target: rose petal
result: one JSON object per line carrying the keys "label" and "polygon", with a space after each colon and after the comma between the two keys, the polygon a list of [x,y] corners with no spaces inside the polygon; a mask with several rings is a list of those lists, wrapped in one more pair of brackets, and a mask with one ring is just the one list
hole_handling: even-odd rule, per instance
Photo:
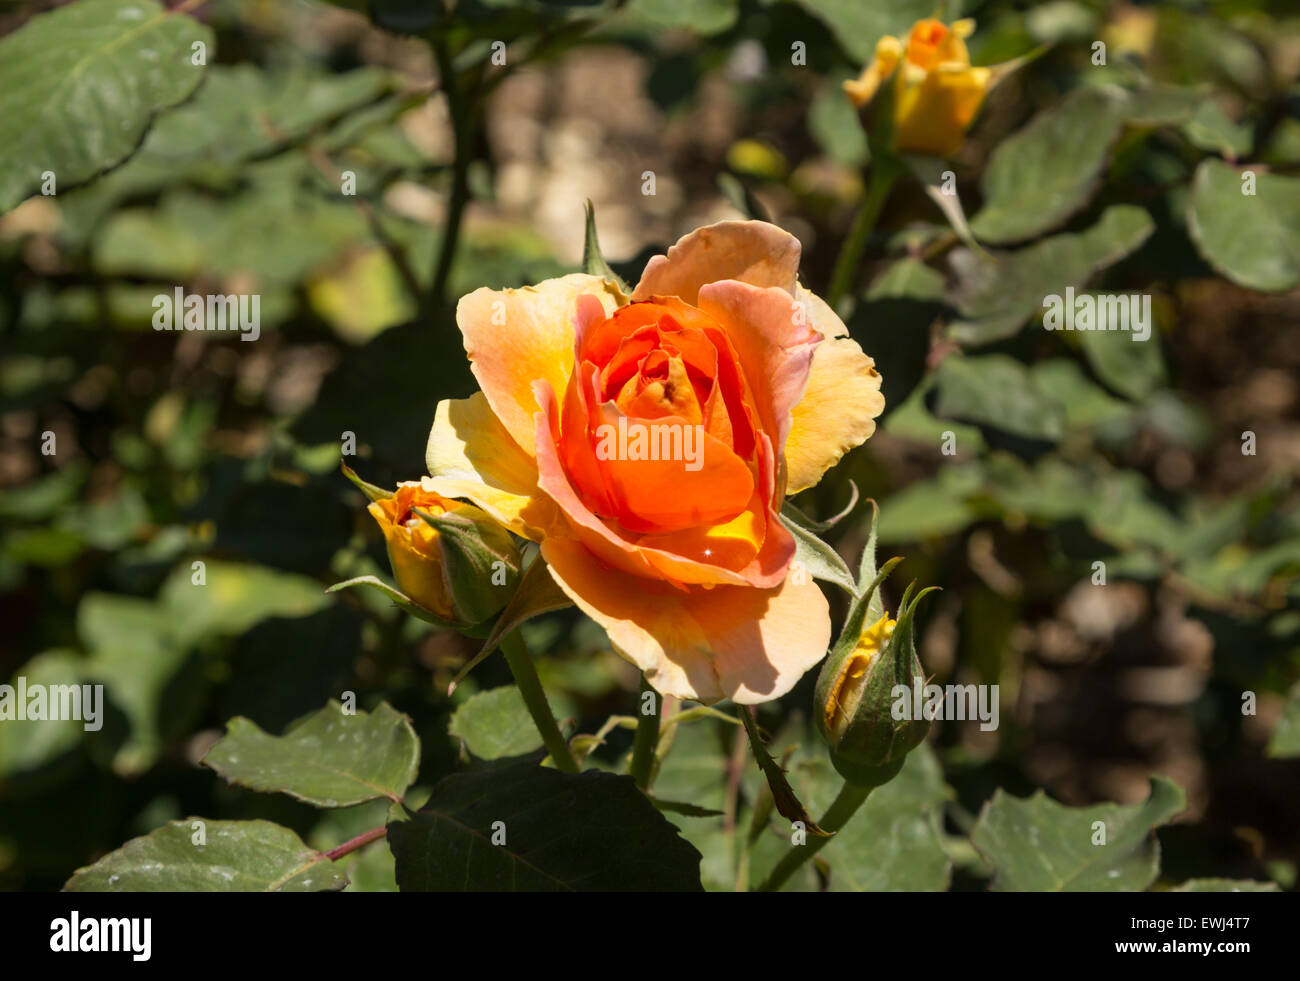
{"label": "rose petal", "polygon": [[633,293],[632,300],[645,300],[655,296],[676,297],[694,305],[701,287],[713,282],[730,279],[761,287],[778,287],[793,295],[795,288],[801,250],[799,241],[783,229],[763,221],[724,221],[700,228],[681,238],[665,255],[651,257]]}
{"label": "rose petal", "polygon": [[677,590],[666,584],[647,583],[602,563],[577,541],[553,537],[544,543],[541,550],[557,583],[582,610],[605,628],[617,652],[646,673],[647,680],[662,694],[711,703],[727,697],[741,704],[757,704],[782,696],[825,655],[831,632],[828,604],[819,588],[809,580],[796,584],[791,577],[774,589],[723,586]]}
{"label": "rose petal", "polygon": [[[762,428],[769,436],[778,460],[782,458],[792,419],[791,412],[803,396],[808,380],[815,349],[823,338],[811,325],[803,307],[795,303],[792,295],[776,288],[760,288],[732,280],[707,284],[699,293],[699,307],[723,324],[736,351],[745,377],[753,392],[753,406],[758,412]],[[784,472],[778,472],[777,486],[784,488]]]}
{"label": "rose petal", "polygon": [[809,321],[825,338],[815,351],[805,392],[792,411],[792,424],[785,448],[788,486],[785,493],[791,495],[817,484],[824,473],[849,451],[869,438],[875,431],[875,420],[884,409],[884,398],[880,391],[881,377],[874,367],[874,362],[849,335],[844,323],[822,299],[800,287],[797,295],[807,310]]}
{"label": "rose petal", "polygon": [[[531,455],[534,435],[533,417],[537,409],[531,386],[536,379],[546,379],[555,391],[563,392],[572,368],[576,329],[588,326],[577,319],[601,319],[616,308],[620,294],[601,278],[584,274],[572,274],[529,287],[496,291],[484,287],[462,298],[457,306],[457,319],[474,374],[491,407],[516,443]],[[600,312],[590,303],[578,304],[579,296],[590,294],[599,302]]]}
{"label": "rose petal", "polygon": [[537,489],[537,462],[518,446],[496,416],[482,391],[466,399],[441,401],[438,406],[426,449],[426,463],[431,475],[422,481],[423,488],[445,497],[469,499],[510,530],[533,541],[540,541],[547,529],[557,521],[553,503]]}

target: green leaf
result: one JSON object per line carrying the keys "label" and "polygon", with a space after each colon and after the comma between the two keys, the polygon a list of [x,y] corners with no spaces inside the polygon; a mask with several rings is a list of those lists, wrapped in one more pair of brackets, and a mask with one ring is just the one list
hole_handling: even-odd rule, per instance
{"label": "green leaf", "polygon": [[1268,292],[1283,292],[1300,284],[1300,178],[1270,174],[1260,168],[1254,168],[1256,194],[1243,194],[1243,170],[1211,158],[1202,162],[1194,175],[1188,209],[1188,232],[1200,253],[1221,275],[1246,288]]}
{"label": "green leaf", "polygon": [[809,105],[807,122],[810,133],[825,153],[837,162],[847,167],[862,167],[868,160],[867,138],[856,109],[850,101],[837,77],[823,81]]}
{"label": "green leaf", "polygon": [[[223,821],[191,818],[172,822],[147,835],[133,839],[90,866],[77,870],[63,888],[71,892],[304,892],[342,889],[348,882],[342,871],[322,853],[307,847],[293,831],[266,821]],[[201,826],[203,844],[197,844]]]}
{"label": "green leaf", "polygon": [[1210,97],[1201,100],[1191,117],[1182,124],[1181,130],[1191,143],[1202,149],[1225,156],[1231,161],[1249,154],[1253,140],[1253,128],[1247,120],[1239,123],[1231,119],[1220,105]]}
{"label": "green leaf", "polygon": [[865,297],[868,302],[891,298],[908,299],[923,302],[939,302],[943,300],[945,283],[943,275],[918,259],[909,257],[897,261],[888,266],[872,283]]}
{"label": "green leaf", "polygon": [[1034,118],[1027,126],[997,146],[980,180],[985,205],[970,223],[971,229],[982,242],[1005,243],[1025,240],[1059,226],[1085,206],[1098,184],[1112,145],[1123,128],[1129,105],[1124,93],[1116,89],[1092,87],[1078,89]]}
{"label": "green leaf", "polygon": [[[0,724],[0,793],[14,781],[31,775],[74,750],[81,743],[87,722],[73,717],[22,724],[9,719]],[[55,693],[56,686],[79,686],[82,682],[80,661],[70,651],[52,650],[36,655],[19,666],[9,684],[16,685],[17,676],[25,678],[29,692],[37,686],[43,686],[51,699],[58,697]],[[84,719],[86,708],[77,696]],[[16,692],[8,697],[16,699]]]}
{"label": "green leaf", "polygon": [[[1055,802],[1040,790],[1028,799],[1014,798],[999,789],[982,811],[970,838],[972,842],[994,869],[992,888],[1001,891],[1144,891],[1155,879],[1159,870],[1159,845],[1152,831],[1183,810],[1187,802],[1182,788],[1166,778],[1156,776],[1151,779],[1151,793],[1146,802],[1128,807],[1111,803],[1075,809]],[[1105,844],[1093,844],[1104,833]]]}
{"label": "green leaf", "polygon": [[0,43],[0,212],[9,210],[40,185],[43,171],[53,171],[59,191],[88,179],[126,159],[136,148],[156,113],[189,97],[202,77],[202,67],[191,64],[191,46],[198,41],[212,49],[212,30],[193,18],[168,11],[153,0],[84,0],[35,17]]}
{"label": "green leaf", "polygon": [[1027,438],[1055,442],[1064,434],[1064,413],[1060,404],[1051,396],[1037,387],[1034,377],[1024,365],[1009,356],[999,354],[980,356],[951,356],[944,359],[936,373],[937,400],[936,411],[941,416],[970,421]]}
{"label": "green leaf", "polygon": [[281,792],[318,807],[346,807],[381,797],[399,802],[415,779],[421,752],[409,719],[383,702],[372,712],[345,713],[340,703],[332,700],[326,707],[290,727],[282,737],[270,736],[249,719],[237,717],[228,721],[226,735],[209,750],[202,761],[230,782],[264,792]]}
{"label": "green leaf", "polygon": [[943,780],[941,766],[931,750],[924,743],[910,753],[898,775],[873,791],[856,814],[819,855],[830,865],[830,890],[835,891],[873,892],[886,891],[942,891],[948,887],[952,866],[943,844],[943,806],[952,793]]}
{"label": "green leaf", "polygon": [[206,683],[199,661],[177,635],[178,625],[161,605],[139,598],[91,592],[83,598],[77,609],[77,631],[89,653],[84,670],[87,681],[105,684],[105,697],[127,717],[129,736],[117,750],[112,761],[113,769],[122,774],[134,774],[150,767],[165,744],[182,736],[199,710]]}
{"label": "green leaf", "polygon": [[629,0],[619,16],[638,26],[643,25],[651,29],[678,28],[687,30],[694,34],[707,36],[725,31],[735,23],[737,15],[737,0]]}
{"label": "green leaf", "polygon": [[1112,389],[1132,399],[1142,400],[1167,383],[1167,375],[1158,331],[1152,323],[1150,336],[1141,342],[1132,331],[1094,330],[1076,332],[1083,352],[1094,372]]}
{"label": "green leaf", "polygon": [[1276,883],[1251,880],[1237,880],[1222,878],[1202,878],[1189,880],[1171,889],[1172,892],[1281,892],[1280,888]]}
{"label": "green leaf", "polygon": [[1066,427],[1072,429],[1087,429],[1129,415],[1133,406],[1114,397],[1090,379],[1075,361],[1065,358],[1051,358],[1031,365],[1030,371],[1035,385],[1039,391],[1050,392],[1064,410]]}
{"label": "green leaf", "polygon": [[1282,714],[1271,735],[1267,748],[1267,755],[1274,758],[1300,756],[1300,684],[1290,694]]}
{"label": "green leaf", "polygon": [[892,496],[886,501],[879,524],[879,538],[882,543],[911,543],[927,537],[945,535],[961,530],[979,517],[969,500],[982,489],[984,470],[978,463],[943,466],[933,478],[912,484]]}
{"label": "green leaf", "polygon": [[834,549],[789,515],[783,510],[779,516],[784,526],[795,536],[796,550],[794,561],[800,564],[807,574],[817,579],[834,583],[852,595],[856,593],[856,584],[852,574],[842,558]]}
{"label": "green leaf", "polygon": [[699,854],[636,787],[632,778],[594,771],[573,775],[540,766],[530,758],[498,762],[442,779],[423,808],[389,824],[389,840],[396,859],[396,877],[402,891],[602,891],[699,890]]}
{"label": "green leaf", "polygon": [[489,760],[523,755],[542,747],[542,739],[517,687],[509,685],[477,693],[461,704],[453,714],[449,726],[449,732],[462,741],[469,752],[480,759]]}
{"label": "green leaf", "polygon": [[588,274],[601,277],[613,284],[626,296],[631,296],[631,290],[610,266],[603,256],[599,243],[594,214],[594,206],[588,199],[585,204],[586,223],[583,256],[583,270]]}
{"label": "green leaf", "polygon": [[254,565],[206,559],[202,584],[196,583],[192,566],[183,564],[178,566],[163,585],[159,594],[159,604],[172,619],[179,636],[187,642],[210,636],[237,636],[268,617],[305,617],[330,604],[321,583],[308,577]]}
{"label": "green leaf", "polygon": [[993,252],[983,256],[964,249],[954,252],[950,260],[960,282],[951,299],[963,317],[949,328],[953,339],[965,344],[984,344],[1014,335],[1043,305],[1048,295],[1063,295],[1067,287],[1082,288],[1093,275],[1137,249],[1155,228],[1147,211],[1133,205],[1116,205],[1105,210],[1096,224],[1083,232],[1059,234],[1013,252]]}

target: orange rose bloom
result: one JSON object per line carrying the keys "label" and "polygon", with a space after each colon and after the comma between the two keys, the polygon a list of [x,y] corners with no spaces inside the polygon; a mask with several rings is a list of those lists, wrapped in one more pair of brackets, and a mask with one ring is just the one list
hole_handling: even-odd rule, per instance
{"label": "orange rose bloom", "polygon": [[466,497],[517,533],[539,542],[554,579],[583,611],[605,627],[615,648],[665,694],[705,701],[761,702],[781,695],[825,655],[830,636],[828,606],[818,587],[804,576],[789,576],[796,542],[777,517],[785,495],[813,485],[846,451],[869,437],[883,405],[879,375],[829,306],[797,284],[799,243],[784,231],[764,222],[724,222],[698,230],[649,263],[631,298],[595,275],[570,275],[521,290],[479,290],[460,300],[457,317],[481,392],[468,399],[441,402],[429,441],[427,490],[449,497]]}

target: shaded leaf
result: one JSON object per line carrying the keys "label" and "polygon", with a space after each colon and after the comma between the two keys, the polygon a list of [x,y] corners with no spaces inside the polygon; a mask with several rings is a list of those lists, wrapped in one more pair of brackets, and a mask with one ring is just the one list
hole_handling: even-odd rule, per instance
{"label": "shaded leaf", "polygon": [[[1041,790],[1026,799],[1014,798],[1000,789],[982,811],[970,839],[994,870],[992,889],[1003,891],[1139,891],[1148,888],[1159,872],[1159,845],[1152,832],[1186,807],[1186,796],[1178,785],[1162,777],[1152,777],[1149,800],[1129,807],[1110,803],[1076,809],[1054,802]],[[1104,830],[1105,844],[1093,844]]]}
{"label": "shaded leaf", "polygon": [[11,208],[41,184],[43,171],[53,171],[59,189],[71,187],[122,161],[134,151],[156,112],[184,100],[201,81],[203,68],[191,63],[191,47],[196,41],[212,47],[212,30],[191,17],[172,13],[153,0],[84,0],[35,17],[0,43],[0,213]]}
{"label": "shaded leaf", "polygon": [[455,710],[449,724],[449,732],[464,742],[467,749],[473,756],[486,760],[524,755],[543,746],[541,737],[517,687],[509,685],[474,694]]}
{"label": "shaded leaf", "polygon": [[1121,90],[1097,87],[1079,88],[1039,114],[1024,128],[997,146],[981,178],[984,205],[970,223],[971,229],[981,241],[1000,243],[1022,241],[1056,227],[1086,205],[1098,183],[1112,144],[1125,124],[1129,101]]}
{"label": "shaded leaf", "polygon": [[248,719],[237,717],[228,721],[226,735],[209,750],[202,761],[227,780],[262,792],[281,792],[318,807],[344,807],[379,798],[400,800],[416,777],[421,749],[408,719],[383,702],[372,712],[345,713],[340,703],[332,700],[326,707],[289,728],[281,737],[269,735]]}
{"label": "shaded leaf", "polygon": [[1218,272],[1245,288],[1269,292],[1282,292],[1300,284],[1300,178],[1270,174],[1259,168],[1254,169],[1256,194],[1243,194],[1242,170],[1212,158],[1201,162],[1193,179],[1188,208],[1188,231],[1201,254]]}
{"label": "shaded leaf", "polygon": [[448,777],[435,786],[425,807],[389,824],[389,841],[396,859],[396,877],[402,891],[567,891],[604,890],[627,891],[699,890],[699,854],[637,789],[632,778],[594,771],[573,775],[537,765],[533,758],[497,762]]}
{"label": "shaded leaf", "polygon": [[[90,866],[77,870],[64,886],[66,892],[249,892],[256,891],[301,892],[342,889],[348,882],[341,870],[321,853],[307,847],[293,831],[266,821],[223,821],[191,818],[172,822],[147,835],[133,839]],[[201,824],[204,844],[196,844],[199,828]]]}
{"label": "shaded leaf", "polygon": [[1043,305],[1048,295],[1063,294],[1067,287],[1080,288],[1096,273],[1137,249],[1153,231],[1153,222],[1144,209],[1130,205],[1115,205],[1106,210],[1095,225],[1083,232],[1059,234],[1013,252],[994,252],[984,256],[965,250],[955,251],[950,260],[960,282],[952,298],[962,317],[949,328],[952,337],[962,343],[983,344],[1014,335]]}

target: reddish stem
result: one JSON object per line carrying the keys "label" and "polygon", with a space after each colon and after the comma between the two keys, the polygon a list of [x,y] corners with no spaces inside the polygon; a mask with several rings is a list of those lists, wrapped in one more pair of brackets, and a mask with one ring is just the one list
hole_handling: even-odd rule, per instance
{"label": "reddish stem", "polygon": [[387,831],[386,826],[380,826],[355,837],[331,850],[323,853],[326,858],[333,861],[374,841],[385,836]]}

